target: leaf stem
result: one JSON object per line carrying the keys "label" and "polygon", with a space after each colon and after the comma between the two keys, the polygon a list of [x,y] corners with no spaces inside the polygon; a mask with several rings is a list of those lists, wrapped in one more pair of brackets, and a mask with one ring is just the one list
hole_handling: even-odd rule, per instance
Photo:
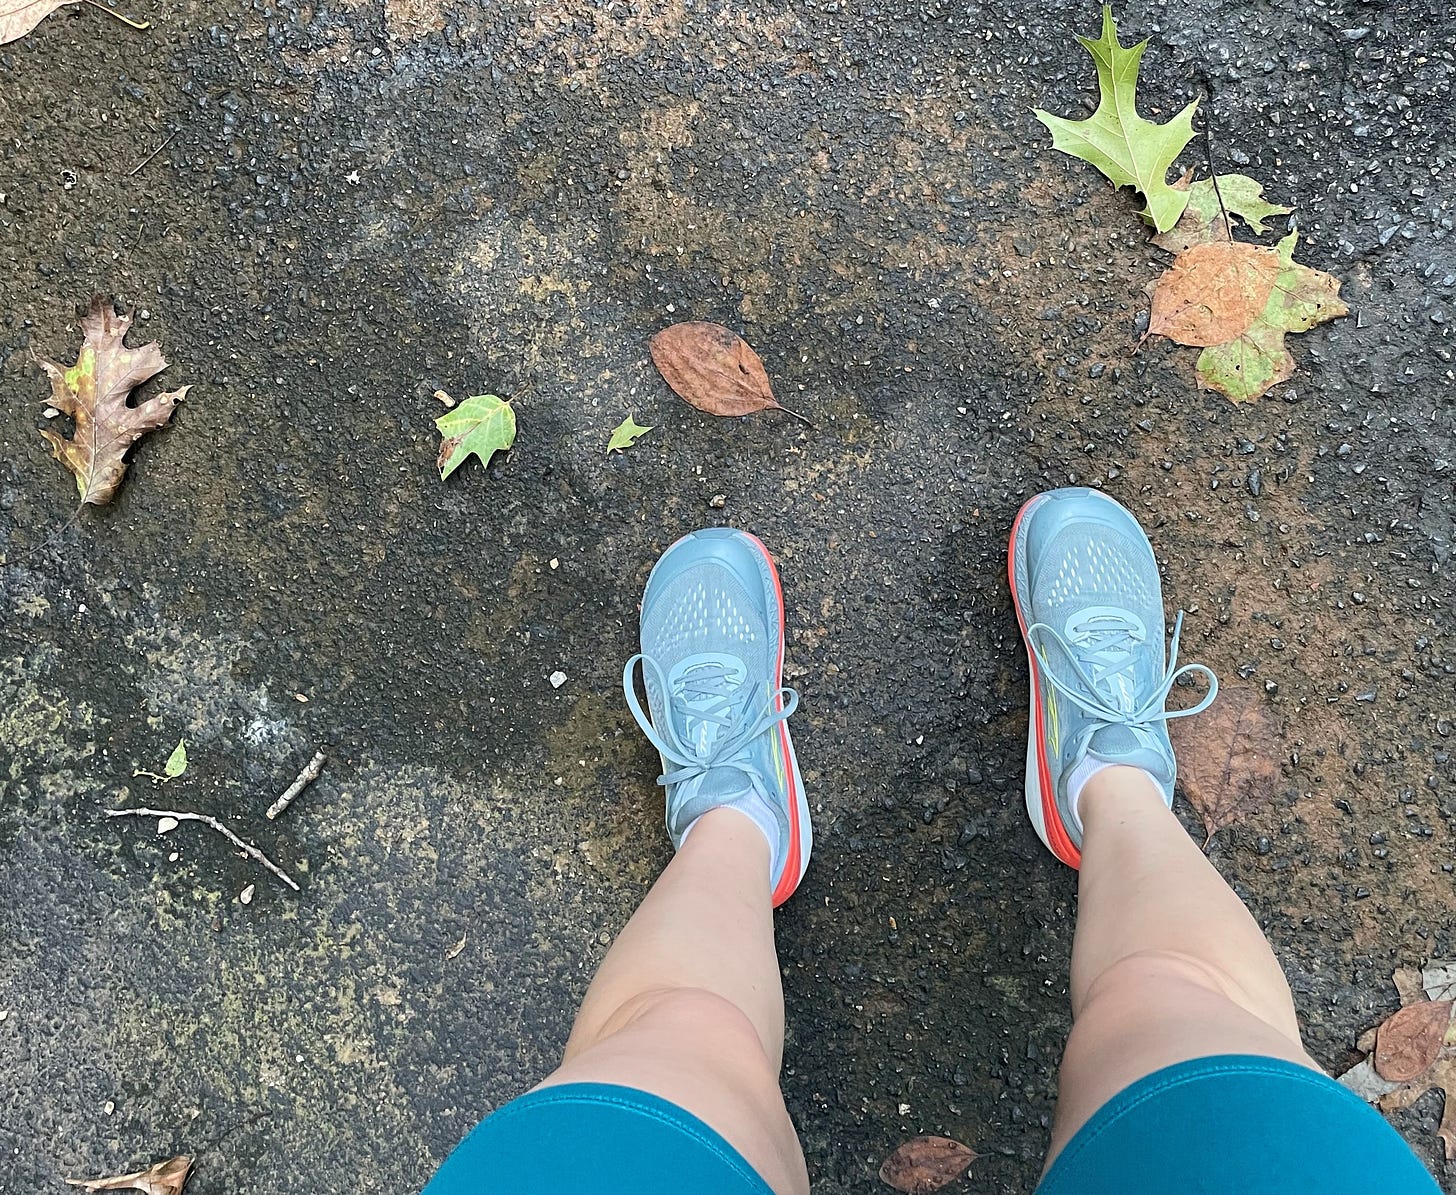
{"label": "leaf stem", "polygon": [[813,430],[817,430],[815,424],[807,417],[798,412],[779,404],[775,404],[777,409],[792,417],[801,421]]}
{"label": "leaf stem", "polygon": [[1226,239],[1232,244],[1232,225],[1228,210],[1223,199],[1214,162],[1213,127],[1213,110],[1211,94],[1206,85],[1200,86],[1201,96],[1205,103],[1205,126],[1204,131],[1206,146],[1206,159],[1214,192],[1223,218]]}
{"label": "leaf stem", "polygon": [[138,31],[144,31],[150,29],[151,23],[147,21],[137,22],[112,9],[96,0],[85,0],[85,2],[99,9],[115,19]]}

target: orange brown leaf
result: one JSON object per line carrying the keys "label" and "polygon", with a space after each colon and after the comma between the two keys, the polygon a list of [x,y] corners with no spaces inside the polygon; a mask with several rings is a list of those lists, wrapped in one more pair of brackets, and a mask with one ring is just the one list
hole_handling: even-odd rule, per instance
{"label": "orange brown leaf", "polygon": [[881,1181],[908,1195],[927,1195],[965,1176],[970,1165],[979,1155],[961,1142],[938,1136],[920,1136],[904,1143],[885,1160],[879,1172]]}
{"label": "orange brown leaf", "polygon": [[185,397],[188,386],[130,405],[132,390],[168,366],[156,342],[133,350],[123,343],[131,324],[131,316],[117,313],[110,301],[97,296],[81,322],[83,341],[76,364],[67,368],[45,359],[39,362],[52,381],[51,405],[74,420],[74,433],[69,440],[49,428],[41,431],[55,455],[74,474],[82,504],[103,505],[111,500],[126,473],[126,454],[138,438],[168,423],[176,403]]}
{"label": "orange brown leaf", "polygon": [[1453,1003],[1449,1001],[1420,1001],[1399,1010],[1378,1027],[1373,1061],[1377,1073],[1387,1081],[1401,1083],[1410,1082],[1428,1070],[1440,1055],[1452,1020]]}
{"label": "orange brown leaf", "polygon": [[1281,267],[1278,253],[1242,242],[1216,241],[1194,246],[1182,252],[1159,280],[1153,294],[1149,333],[1164,336],[1180,344],[1204,347],[1224,344],[1245,333],[1266,308]]}
{"label": "orange brown leaf", "polygon": [[1273,800],[1280,775],[1279,742],[1265,704],[1252,689],[1223,686],[1212,706],[1197,717],[1179,719],[1170,726],[1180,763],[1181,783],[1185,796],[1203,820],[1207,835],[1205,848],[1217,832],[1244,819]]}
{"label": "orange brown leaf", "polygon": [[770,409],[782,410],[803,420],[803,416],[782,407],[774,397],[768,376],[759,356],[741,337],[721,325],[708,322],[684,322],[667,327],[652,337],[650,344],[652,360],[673,391],[695,408],[716,416],[739,416]]}

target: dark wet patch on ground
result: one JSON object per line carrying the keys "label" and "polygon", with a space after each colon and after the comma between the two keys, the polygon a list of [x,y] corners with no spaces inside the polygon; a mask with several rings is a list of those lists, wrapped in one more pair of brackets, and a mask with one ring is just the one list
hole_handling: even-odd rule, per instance
{"label": "dark wet patch on ground", "polygon": [[[594,965],[663,860],[652,760],[616,694],[647,568],[668,541],[706,521],[754,528],[781,558],[790,610],[790,679],[805,695],[796,733],[818,819],[815,867],[779,922],[790,1022],[785,1086],[820,1189],[871,1192],[880,1157],[921,1130],[972,1142],[985,1189],[1029,1189],[1041,1164],[1063,1034],[1075,886],[1038,846],[1020,814],[1025,672],[1002,576],[1005,533],[1026,494],[1069,482],[1101,485],[1144,518],[1165,563],[1169,600],[1189,610],[1184,653],[1263,693],[1289,747],[1279,803],[1213,847],[1288,965],[1316,1058],[1341,1069],[1357,1034],[1396,1007],[1391,968],[1453,953],[1450,589],[1452,217],[1450,202],[1451,20],[1407,6],[1329,6],[1307,14],[1134,5],[1123,26],[1152,38],[1145,104],[1166,113],[1210,89],[1224,155],[1298,209],[1307,260],[1341,275],[1355,317],[1296,340],[1297,377],[1247,409],[1192,388],[1190,352],[1138,341],[1144,286],[1160,267],[1124,196],[1044,148],[1030,105],[1074,113],[1089,95],[1086,62],[1068,36],[1087,14],[898,6],[446,9],[393,0],[386,6],[260,7],[241,17],[175,4],[135,37],[79,5],[0,53],[6,93],[0,342],[4,636],[0,840],[6,858],[0,1036],[9,1062],[0,1133],[17,1191],[229,1136],[201,1160],[195,1190],[409,1190],[477,1118],[548,1071]],[[135,305],[192,393],[173,428],[143,444],[118,503],[58,532],[73,492],[34,431],[45,390],[29,356],[74,350],[74,307],[95,288]],[[784,401],[816,419],[710,422],[671,398],[650,368],[644,340],[666,321],[693,316],[733,324],[761,351]],[[510,457],[440,484],[433,471],[435,388],[514,395],[522,433]],[[200,828],[157,837],[99,814],[121,800],[171,801],[227,816],[304,883],[293,898]],[[332,750],[325,777],[277,824],[260,813],[320,742]],[[158,765],[182,733],[192,745],[189,775],[159,796],[131,771]],[[655,430],[629,453],[604,456],[606,434],[628,411]],[[1425,1100],[1399,1122],[1429,1162],[1438,1107]]]}

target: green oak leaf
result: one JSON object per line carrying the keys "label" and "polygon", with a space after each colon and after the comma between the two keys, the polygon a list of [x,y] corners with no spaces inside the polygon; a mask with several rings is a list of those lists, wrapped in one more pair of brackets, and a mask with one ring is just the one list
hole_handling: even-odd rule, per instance
{"label": "green oak leaf", "polygon": [[1244,333],[1225,344],[1203,349],[1196,366],[1199,387],[1219,390],[1236,402],[1255,400],[1294,373],[1294,360],[1285,345],[1286,334],[1306,331],[1316,325],[1348,314],[1348,307],[1339,298],[1340,281],[1330,274],[1294,262],[1293,255],[1299,233],[1293,230],[1275,246],[1282,264],[1264,311]]}
{"label": "green oak leaf", "polygon": [[164,766],[164,774],[169,779],[179,777],[186,771],[188,763],[185,738],[180,740],[168,758]]}
{"label": "green oak leaf", "polygon": [[[1265,201],[1260,183],[1244,174],[1219,175],[1217,192],[1211,180],[1201,180],[1188,186],[1188,205],[1173,228],[1152,238],[1154,244],[1173,253],[1180,253],[1195,245],[1228,239],[1230,230],[1224,219],[1224,208],[1233,223],[1241,218],[1255,235],[1265,234],[1264,221],[1274,216],[1290,213],[1293,209]],[[1219,193],[1223,200],[1223,208],[1219,202]]]}
{"label": "green oak leaf", "polygon": [[645,433],[652,430],[652,426],[641,426],[635,423],[633,417],[629,415],[624,421],[613,430],[606,451],[623,450],[633,445]]}
{"label": "green oak leaf", "polygon": [[1175,189],[1165,181],[1169,168],[1194,135],[1191,119],[1198,104],[1196,100],[1162,126],[1143,119],[1136,112],[1136,89],[1139,67],[1146,40],[1131,47],[1121,46],[1111,8],[1104,6],[1102,36],[1096,40],[1078,35],[1077,40],[1094,58],[1100,91],[1099,105],[1091,117],[1077,122],[1036,109],[1033,114],[1052,132],[1054,148],[1092,164],[1117,186],[1132,186],[1142,193],[1148,205],[1142,215],[1162,233],[1173,228],[1190,200],[1188,192]]}
{"label": "green oak leaf", "polygon": [[491,394],[468,397],[457,406],[434,421],[442,436],[438,464],[443,481],[472,454],[479,457],[483,465],[488,465],[495,451],[510,449],[516,434],[516,420],[514,411],[507,401]]}

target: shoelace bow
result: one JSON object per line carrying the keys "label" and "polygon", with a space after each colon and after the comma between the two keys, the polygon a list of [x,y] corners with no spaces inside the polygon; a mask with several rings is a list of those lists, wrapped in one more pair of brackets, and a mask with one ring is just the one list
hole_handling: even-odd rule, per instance
{"label": "shoelace bow", "polygon": [[[782,688],[769,692],[761,682],[747,686],[723,664],[705,662],[686,671],[674,692],[659,664],[649,656],[637,654],[628,661],[622,675],[627,704],[642,731],[663,756],[677,767],[662,774],[656,782],[661,785],[700,781],[716,768],[731,768],[743,774],[758,795],[768,802],[767,786],[759,769],[746,758],[747,747],[759,736],[786,720],[796,710],[800,697],[793,688]],[[673,715],[688,697],[717,697],[714,703],[680,710],[688,718],[717,725],[721,730],[710,749],[701,752],[680,736]],[[663,727],[655,726],[636,695],[634,672],[640,662],[645,682],[651,675],[668,704]],[[782,699],[783,709],[773,708]]]}
{"label": "shoelace bow", "polygon": [[[1027,633],[1044,675],[1054,689],[1103,725],[1122,725],[1150,731],[1152,723],[1190,716],[1204,711],[1216,697],[1219,682],[1212,670],[1200,662],[1176,666],[1184,612],[1177,612],[1164,679],[1143,704],[1129,713],[1101,699],[1102,693],[1063,635],[1047,623],[1034,623]],[[1123,656],[1131,664],[1131,649],[1146,640],[1134,620],[1120,617],[1108,610],[1073,628],[1079,645],[1112,664]],[[1201,673],[1208,679],[1209,689],[1197,705],[1175,710],[1164,708],[1171,689],[1182,676]],[[1047,637],[1061,647],[1076,679],[1085,687],[1083,693],[1050,667],[1042,643]]]}

